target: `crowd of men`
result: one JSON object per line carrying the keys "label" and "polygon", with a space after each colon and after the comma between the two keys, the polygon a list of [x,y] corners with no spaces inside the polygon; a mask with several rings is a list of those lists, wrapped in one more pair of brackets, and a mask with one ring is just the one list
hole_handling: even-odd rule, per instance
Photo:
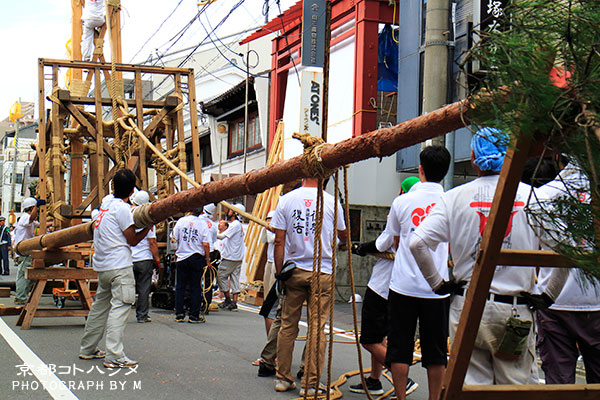
{"label": "crowd of men", "polygon": [[[478,178],[445,192],[441,184],[452,158],[443,146],[427,146],[420,152],[419,176],[406,179],[391,206],[385,230],[373,241],[351,246],[356,255],[395,252],[394,260],[380,258],[373,267],[362,307],[360,342],[371,355],[371,371],[364,383],[349,386],[355,393],[383,394],[380,375],[385,367],[391,370],[396,397],[402,400],[419,386],[407,376],[414,359],[415,333],[418,325],[422,366],[427,369],[429,399],[438,399],[447,363],[448,339],[454,339],[506,152],[508,136],[495,128],[483,128],[473,135],[471,160]],[[469,384],[537,384],[536,339],[546,383],[574,383],[577,358],[582,354],[588,383],[600,383],[600,299],[593,285],[586,285],[578,271],[556,268],[498,266],[493,278],[464,383]],[[316,178],[304,178],[301,186],[281,196],[275,210],[269,213],[262,241],[268,244],[264,279],[265,301],[260,313],[265,319],[267,341],[258,361],[258,376],[276,376],[274,389],[280,393],[296,389],[296,382],[290,367],[304,302],[319,301],[319,315],[308,315],[310,334],[324,331],[333,300],[332,269],[334,235],[344,247],[347,237],[343,211]],[[95,218],[93,267],[98,273],[98,287],[81,342],[81,359],[104,358],[104,365],[113,369],[138,365],[124,354],[123,335],[128,313],[137,295],[136,316],[138,323],[150,322],[148,298],[153,267],[160,264],[154,228],[135,229],[131,208],[149,203],[148,193],[134,190],[136,179],[131,170],[118,170],[113,179],[114,193],[104,198]],[[244,253],[243,228],[238,214],[230,211],[226,221],[217,221],[216,205],[210,203],[179,218],[170,237],[176,248],[176,321],[194,323],[205,322],[201,310],[203,288],[213,282],[202,284],[205,270],[213,267],[215,249],[220,252],[217,280],[223,298],[222,309],[237,310],[241,264]],[[558,159],[560,169],[533,188],[522,182],[518,187],[509,223],[503,239],[503,248],[536,250],[553,244],[542,227],[530,222],[526,208],[533,209],[573,191],[582,202],[589,201],[589,185],[575,164],[563,157]],[[309,341],[297,377],[300,381],[300,395],[324,394],[319,374],[323,369],[327,340]],[[40,201],[27,199],[15,231],[15,243],[33,237]],[[28,289],[23,273],[31,259],[18,255],[19,273],[15,301],[25,301]],[[320,246],[320,273],[314,273],[315,231],[317,225],[319,190],[322,194]],[[317,297],[312,289],[315,277],[319,280],[321,291]],[[97,346],[106,333],[105,352]],[[189,307],[184,306],[189,291]]]}

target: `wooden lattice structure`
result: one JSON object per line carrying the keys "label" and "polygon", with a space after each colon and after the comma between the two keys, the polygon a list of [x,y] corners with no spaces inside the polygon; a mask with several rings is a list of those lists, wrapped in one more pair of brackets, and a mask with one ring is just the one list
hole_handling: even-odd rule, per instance
{"label": "wooden lattice structure", "polygon": [[[102,77],[110,77],[111,63],[102,63],[39,59],[39,102],[40,106],[39,141],[36,149],[39,169],[39,179],[38,195],[47,200],[49,205],[41,208],[40,221],[43,227],[49,215],[53,216],[55,228],[64,228],[89,215],[88,209],[96,207],[104,196],[110,192],[108,184],[119,166],[131,168],[139,178],[138,187],[144,190],[149,189],[149,168],[156,169],[156,184],[159,189],[159,198],[175,193],[174,173],[167,171],[163,164],[141,139],[117,125],[121,139],[120,143],[115,137],[114,121],[105,121],[101,116],[111,109],[112,101],[108,94],[106,80],[102,83]],[[125,79],[131,74],[134,89],[125,101],[135,115],[138,127],[156,147],[163,150],[165,155],[183,171],[187,171],[184,124],[184,111],[190,115],[190,122],[194,180],[201,181],[201,165],[198,134],[194,76],[193,69],[141,66],[117,64],[114,69]],[[94,82],[90,93],[76,93],[60,88],[58,80],[61,70],[69,68],[83,71],[88,74],[84,82]],[[173,85],[170,95],[161,100],[148,100],[142,92],[142,75],[156,75]],[[89,194],[83,199],[82,192],[84,162],[88,166],[90,185]],[[51,81],[52,93],[47,93],[45,89],[46,76]],[[47,118],[45,108],[47,97],[52,101],[51,109]],[[70,162],[70,180],[65,180],[66,162]],[[188,183],[182,179],[179,189],[186,190]],[[119,149],[123,155],[122,165],[117,160]],[[184,104],[184,95],[189,101]],[[66,201],[68,192],[70,201]]]}
{"label": "wooden lattice structure", "polygon": [[525,163],[533,147],[532,138],[521,137],[513,140],[505,158],[478,254],[455,336],[447,370],[444,378],[440,400],[480,400],[503,400],[509,397],[513,400],[528,399],[526,400],[600,399],[600,384],[544,385],[464,385],[464,381],[494,274],[497,265],[569,268],[575,266],[572,261],[552,251],[532,250],[501,250],[503,240],[508,224],[518,186]]}

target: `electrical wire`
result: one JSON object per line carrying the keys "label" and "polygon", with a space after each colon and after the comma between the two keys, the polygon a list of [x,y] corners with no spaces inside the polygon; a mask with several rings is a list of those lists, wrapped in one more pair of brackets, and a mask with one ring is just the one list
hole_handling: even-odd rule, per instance
{"label": "electrical wire", "polygon": [[281,24],[282,30],[281,34],[284,38],[286,42],[286,46],[288,49],[288,53],[290,57],[290,61],[291,61],[297,78],[299,87],[301,87],[301,82],[298,71],[296,66],[296,62],[294,61],[289,48],[289,44],[287,36],[284,31],[285,31],[285,26],[283,20],[283,15],[280,4],[280,0],[276,0],[276,2],[279,12],[279,16]]}
{"label": "electrical wire", "polygon": [[[229,11],[204,39],[198,43],[178,65],[178,68],[182,67],[194,54],[201,45],[205,43],[206,39],[212,39],[208,36],[221,26],[231,15],[235,10],[243,4],[245,0],[239,0]],[[146,94],[145,98],[150,95],[163,85],[169,77],[167,76],[156,86]],[[201,24],[200,17],[201,13],[207,8],[210,3],[207,3],[196,15],[193,19],[197,19]]]}
{"label": "electrical wire", "polygon": [[179,7],[183,1],[184,0],[180,0],[176,6],[166,18],[161,22],[159,26],[154,32],[144,43],[135,54],[131,59],[130,64],[135,58],[143,49],[154,36],[161,30],[164,25],[175,12]]}
{"label": "electrical wire", "polygon": [[[201,23],[207,33],[207,36],[215,48],[222,57],[226,60],[234,67],[240,70],[246,74],[247,72],[251,76],[255,77],[268,79],[270,77],[251,73],[242,68],[235,63],[230,59],[222,52],[217,44],[213,41],[212,36],[212,32],[214,32],[214,28],[210,33],[206,28],[205,25]],[[227,47],[224,43],[219,40],[221,42],[222,46],[226,48],[233,53],[243,58],[243,53],[237,53]],[[257,65],[260,61],[260,57],[255,51],[257,58]],[[210,28],[210,24],[208,23],[208,24]]]}

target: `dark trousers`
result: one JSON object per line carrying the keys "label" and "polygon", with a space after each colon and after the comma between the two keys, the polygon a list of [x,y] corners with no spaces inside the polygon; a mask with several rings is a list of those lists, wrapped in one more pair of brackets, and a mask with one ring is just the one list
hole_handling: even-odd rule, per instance
{"label": "dark trousers", "polygon": [[0,245],[0,257],[2,264],[2,273],[7,274],[9,274],[9,257],[8,244],[3,244],[5,245]]}
{"label": "dark trousers", "polygon": [[545,377],[546,384],[574,384],[577,360],[580,352],[582,354],[586,373],[586,383],[600,383],[600,311],[591,312],[581,311],[557,311],[549,310],[543,311],[536,311],[538,331],[538,344],[540,356]]}
{"label": "dark trousers", "polygon": [[148,317],[149,305],[149,299],[153,268],[153,260],[143,260],[141,261],[133,262],[133,268],[135,279],[136,292],[138,296],[136,304],[136,316],[137,320],[143,320]]}
{"label": "dark trousers", "polygon": [[176,263],[176,288],[175,303],[176,315],[185,315],[184,304],[186,289],[189,285],[190,295],[190,308],[189,317],[199,318],[200,312],[202,290],[201,285],[201,281],[206,262],[204,255],[196,253],[185,259]]}

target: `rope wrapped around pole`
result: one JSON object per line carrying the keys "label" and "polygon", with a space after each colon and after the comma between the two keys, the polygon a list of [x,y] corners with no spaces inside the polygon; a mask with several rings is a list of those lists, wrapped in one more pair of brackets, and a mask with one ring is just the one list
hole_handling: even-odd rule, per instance
{"label": "rope wrapped around pole", "polygon": [[[469,108],[468,100],[463,100],[388,128],[384,128],[334,144],[322,146],[319,156],[325,168],[333,170],[344,165],[375,157],[390,156],[399,150],[458,129],[468,123],[466,113]],[[313,176],[304,168],[302,155],[244,174],[212,182],[174,194],[164,199],[155,201],[143,213],[134,214],[135,226],[142,227],[158,223],[176,214],[186,212],[210,203],[217,203],[225,199],[262,192],[271,187],[303,178]],[[83,235],[79,233],[68,234],[64,231],[92,224],[87,223],[46,235],[46,237],[60,233],[66,233],[60,239],[45,247],[59,247],[91,240],[91,235]],[[20,254],[24,255],[33,250],[42,249],[39,236],[24,242],[37,242],[36,246],[19,244]]]}

